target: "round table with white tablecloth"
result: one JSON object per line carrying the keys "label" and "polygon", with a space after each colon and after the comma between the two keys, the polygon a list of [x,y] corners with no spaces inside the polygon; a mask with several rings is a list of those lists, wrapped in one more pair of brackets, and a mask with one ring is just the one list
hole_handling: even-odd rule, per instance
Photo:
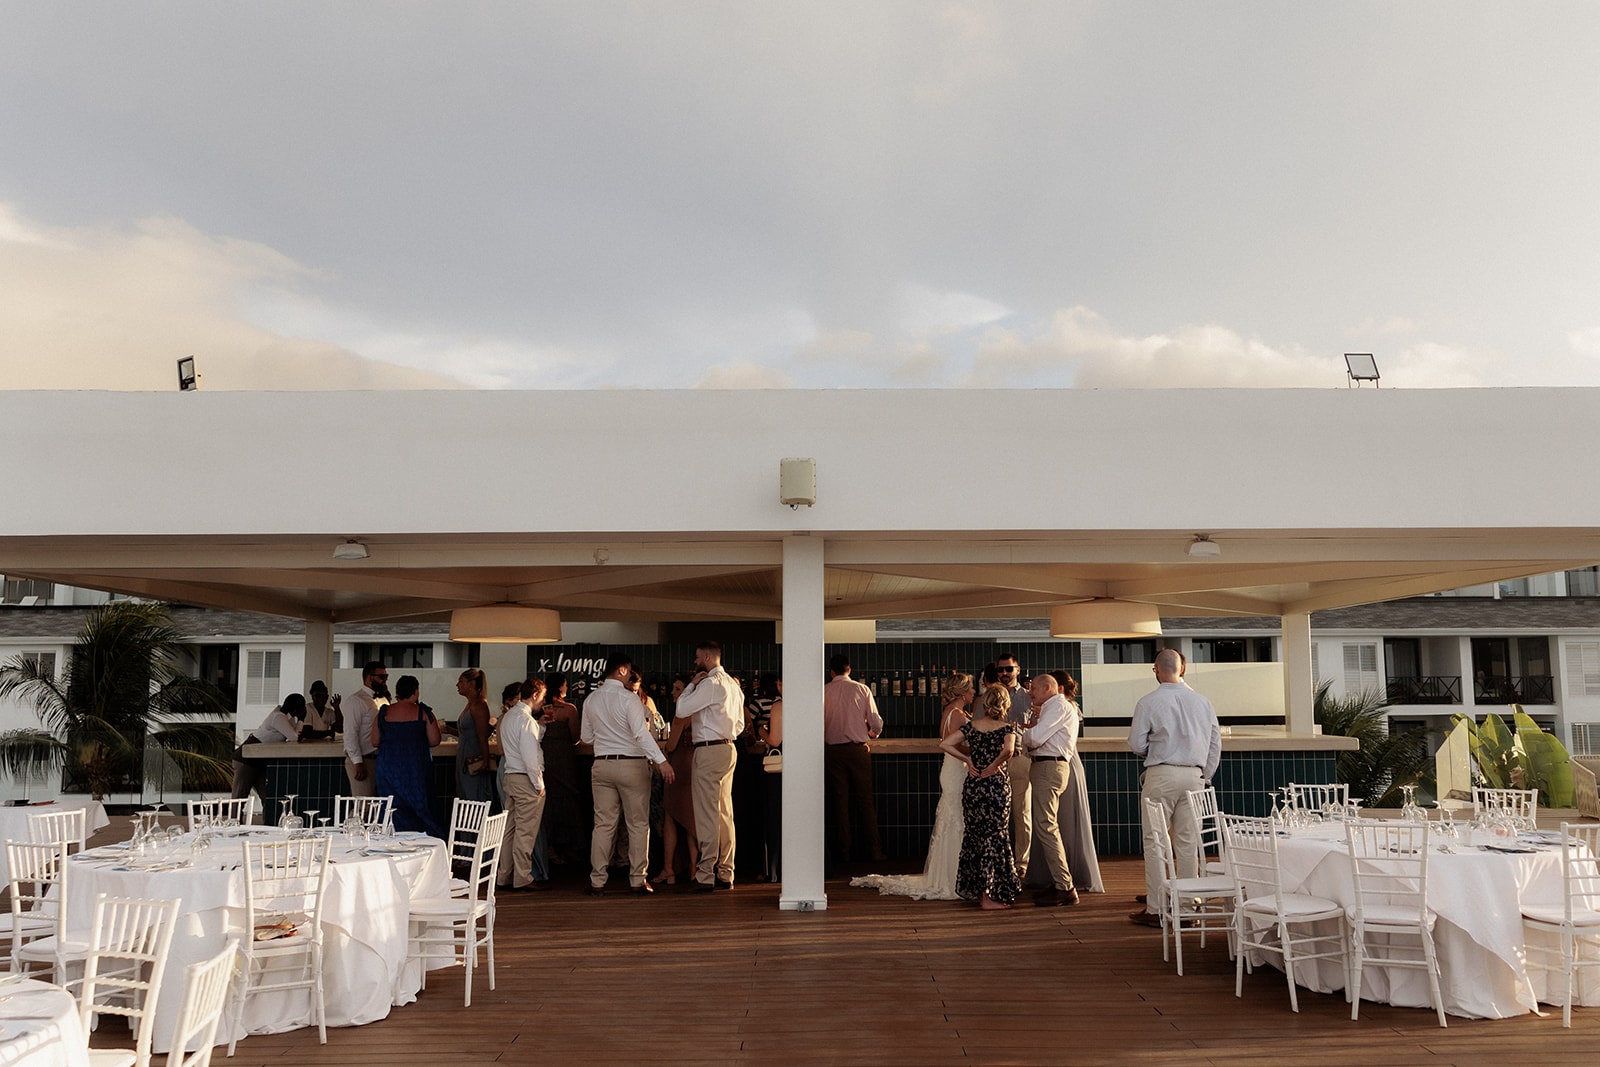
{"label": "round table with white tablecloth", "polygon": [[0,979],[0,1064],[4,1067],[87,1067],[89,1061],[87,1039],[81,1024],[76,999],[60,987],[41,981],[12,978]]}
{"label": "round table with white tablecloth", "polygon": [[[366,850],[353,847],[342,832],[334,831],[324,899],[324,987],[328,1026],[362,1025],[386,1017],[392,1007],[414,1001],[422,979],[415,963],[407,966],[409,903],[413,897],[448,896],[449,869],[442,840],[421,835],[401,835]],[[94,849],[72,860],[69,926],[88,929],[96,894],[153,899],[181,898],[184,902],[158,1004],[154,1049],[164,1053],[181,1000],[184,968],[219,953],[230,936],[242,936],[245,894],[241,841],[282,839],[284,831],[275,828],[249,827],[217,832],[209,849],[195,858],[187,842],[192,838],[139,858],[120,845]],[[217,1034],[219,1044],[238,1034],[283,1032],[312,1024],[310,992],[294,990],[250,997],[243,1020],[233,1018],[231,1002]]]}
{"label": "round table with white tablecloth", "polygon": [[[1434,932],[1441,974],[1440,983],[1446,1013],[1465,1017],[1502,1018],[1537,1010],[1537,1003],[1562,1000],[1560,975],[1552,982],[1542,968],[1528,966],[1521,910],[1527,904],[1561,904],[1563,891],[1560,846],[1538,838],[1504,841],[1481,834],[1464,841],[1446,842],[1435,838],[1428,860],[1428,906],[1438,917]],[[1329,898],[1349,907],[1354,901],[1354,888],[1342,824],[1295,830],[1278,844],[1283,890]],[[1422,1008],[1429,1004],[1427,978],[1420,970],[1368,968],[1364,969],[1362,983],[1364,1000]],[[1342,990],[1345,982],[1337,961],[1324,960],[1296,966],[1297,984],[1323,992]],[[1580,988],[1576,1004],[1600,1004],[1600,983],[1591,977]],[[1508,846],[1519,851],[1494,851]]]}

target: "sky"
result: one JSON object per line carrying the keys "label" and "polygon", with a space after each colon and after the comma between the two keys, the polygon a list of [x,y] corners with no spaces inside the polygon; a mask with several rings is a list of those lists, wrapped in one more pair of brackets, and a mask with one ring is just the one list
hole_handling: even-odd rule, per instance
{"label": "sky", "polygon": [[0,388],[174,389],[176,358],[195,355],[205,389],[452,388],[1346,387],[1343,352],[1374,352],[1386,388],[1600,384],[1600,3],[1580,2],[1005,2],[538,2],[0,3]]}

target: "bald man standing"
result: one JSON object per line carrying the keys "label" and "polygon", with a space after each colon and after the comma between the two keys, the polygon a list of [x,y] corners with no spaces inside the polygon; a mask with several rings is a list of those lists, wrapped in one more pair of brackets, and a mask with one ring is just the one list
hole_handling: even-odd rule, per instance
{"label": "bald man standing", "polygon": [[[1137,702],[1127,743],[1133,752],[1144,757],[1141,797],[1157,802],[1170,829],[1179,878],[1195,878],[1198,871],[1198,828],[1186,794],[1200,789],[1214,776],[1220,761],[1220,727],[1212,703],[1182,682],[1183,660],[1176,650],[1166,649],[1158,653],[1153,668],[1160,686]],[[1144,814],[1146,806],[1141,802],[1146,878],[1146,907],[1129,915],[1134,923],[1160,928],[1160,916],[1149,908],[1159,901],[1163,871],[1151,838],[1155,829]]]}

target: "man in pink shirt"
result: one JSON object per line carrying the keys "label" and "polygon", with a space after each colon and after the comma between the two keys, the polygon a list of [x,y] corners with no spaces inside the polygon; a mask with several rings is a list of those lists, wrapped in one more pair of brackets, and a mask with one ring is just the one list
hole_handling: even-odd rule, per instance
{"label": "man in pink shirt", "polygon": [[868,741],[880,735],[884,724],[868,687],[850,678],[851,666],[847,656],[838,653],[829,660],[831,679],[824,689],[825,803],[834,863],[849,863],[851,856],[852,814],[858,819],[868,859],[876,863],[884,860],[879,837]]}

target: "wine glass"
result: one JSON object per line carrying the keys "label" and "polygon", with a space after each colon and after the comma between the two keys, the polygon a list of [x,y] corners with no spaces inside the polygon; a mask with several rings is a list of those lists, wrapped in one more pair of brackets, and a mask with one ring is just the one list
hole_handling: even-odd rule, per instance
{"label": "wine glass", "polygon": [[304,824],[309,829],[314,828],[316,824],[316,817],[318,814],[318,809],[307,809],[304,815]]}
{"label": "wine glass", "polygon": [[1416,802],[1416,785],[1403,785],[1401,787],[1404,797],[1401,813],[1402,821],[1415,823],[1426,821],[1426,815]]}
{"label": "wine glass", "polygon": [[288,829],[292,828],[290,820],[296,818],[293,808],[294,803],[297,798],[297,794],[287,794],[281,800],[282,810],[278,824],[280,828]]}

